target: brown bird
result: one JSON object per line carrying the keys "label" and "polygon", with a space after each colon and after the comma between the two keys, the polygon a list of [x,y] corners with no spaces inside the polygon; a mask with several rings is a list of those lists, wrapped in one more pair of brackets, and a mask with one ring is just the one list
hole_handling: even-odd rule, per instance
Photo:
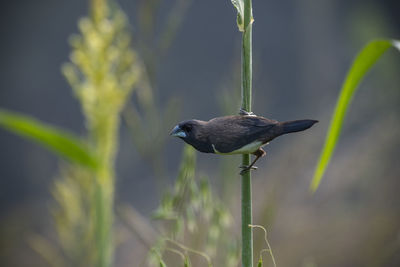
{"label": "brown bird", "polygon": [[241,174],[251,169],[257,160],[267,153],[261,148],[275,138],[284,134],[301,131],[308,129],[318,121],[314,120],[300,120],[281,122],[254,115],[239,115],[235,116],[227,116],[214,118],[208,121],[194,120],[183,121],[173,128],[170,135],[178,137],[182,139],[187,143],[191,145],[200,152],[220,154],[252,154],[256,156],[252,163],[248,166],[241,166],[242,169]]}

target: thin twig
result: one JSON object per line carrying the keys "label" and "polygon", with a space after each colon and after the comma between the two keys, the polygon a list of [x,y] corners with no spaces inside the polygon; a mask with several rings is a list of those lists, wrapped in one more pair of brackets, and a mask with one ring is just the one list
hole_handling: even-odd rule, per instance
{"label": "thin twig", "polygon": [[270,255],[274,265],[274,267],[276,267],[276,262],[273,254],[272,249],[268,240],[267,235],[267,231],[263,226],[259,225],[253,225],[249,224],[249,227],[252,228],[259,228],[263,230],[264,232],[264,239],[267,245],[268,249],[264,249],[260,251],[260,257],[262,257],[262,253],[265,252],[269,252]]}
{"label": "thin twig", "polygon": [[169,242],[186,251],[189,252],[199,255],[205,258],[207,262],[209,267],[212,267],[212,263],[210,257],[206,254],[200,251],[195,250],[185,246],[174,240],[167,238],[164,239],[164,240]]}

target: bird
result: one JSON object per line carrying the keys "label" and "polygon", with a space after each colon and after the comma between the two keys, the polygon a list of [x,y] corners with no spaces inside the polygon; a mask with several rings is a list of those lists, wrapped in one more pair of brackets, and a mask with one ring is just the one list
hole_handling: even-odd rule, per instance
{"label": "bird", "polygon": [[211,153],[224,155],[243,154],[253,154],[255,157],[251,164],[247,166],[239,166],[242,168],[241,175],[252,169],[257,169],[254,166],[258,159],[266,155],[262,147],[266,145],[272,140],[279,136],[289,133],[303,131],[309,128],[319,121],[308,119],[280,122],[250,113],[239,113],[243,115],[236,115],[217,117],[208,121],[204,121],[195,119],[183,121],[176,125],[170,133],[170,135],[181,139],[199,151],[205,153]]}

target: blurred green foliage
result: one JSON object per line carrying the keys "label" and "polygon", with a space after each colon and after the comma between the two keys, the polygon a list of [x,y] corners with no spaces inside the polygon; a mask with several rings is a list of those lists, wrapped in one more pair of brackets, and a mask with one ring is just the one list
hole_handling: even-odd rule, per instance
{"label": "blurred green foliage", "polygon": [[71,133],[47,124],[41,122],[31,117],[13,112],[0,109],[0,126],[14,133],[31,140],[51,150],[69,161],[94,169],[98,166],[98,161],[85,142],[82,141]]}
{"label": "blurred green foliage", "polygon": [[[232,230],[231,225],[232,219],[230,214],[225,205],[212,194],[207,178],[203,176],[200,181],[196,181],[195,166],[195,151],[191,146],[186,145],[183,153],[181,165],[177,179],[172,192],[166,192],[162,200],[159,208],[154,212],[154,218],[160,220],[164,221],[163,228],[157,245],[153,247],[149,258],[151,263],[157,265],[164,254],[172,248],[178,249],[185,255],[189,253],[201,254],[207,261],[208,265],[214,262],[213,266],[236,266],[238,263],[238,248],[236,236],[228,233]],[[170,262],[166,257],[165,262]]]}
{"label": "blurred green foliage", "polygon": [[[140,74],[140,70],[135,63],[136,56],[130,45],[131,37],[127,27],[127,19],[121,10],[115,5],[111,6],[107,1],[97,1],[91,1],[91,18],[82,18],[78,24],[82,35],[76,35],[71,38],[71,44],[73,48],[71,55],[71,62],[63,65],[63,72],[81,103],[88,131],[88,142],[99,158],[100,166],[93,175],[83,172],[75,166],[69,166],[66,171],[62,172],[62,178],[56,182],[53,194],[58,203],[58,208],[54,213],[58,231],[63,249],[68,256],[68,260],[76,261],[72,266],[111,266],[113,259],[114,244],[113,233],[113,210],[115,181],[114,164],[116,151],[118,143],[118,133],[121,111],[129,97]],[[80,201],[75,206],[70,203],[70,195],[74,195],[75,201]],[[81,242],[80,236],[85,232],[87,242]],[[67,235],[74,235],[69,240]],[[86,220],[81,219],[86,216]]]}
{"label": "blurred green foliage", "polygon": [[130,35],[127,29],[127,20],[121,10],[116,6],[111,7],[107,1],[92,1],[92,17],[80,19],[79,26],[82,35],[76,35],[71,38],[72,49],[71,62],[63,65],[63,72],[81,103],[88,131],[87,144],[70,134],[25,116],[4,111],[0,111],[0,124],[7,129],[30,139],[69,159],[73,164],[64,165],[52,191],[57,204],[52,210],[59,239],[58,249],[54,249],[46,239],[37,236],[31,239],[31,244],[50,264],[58,266],[110,266],[113,260],[114,242],[112,233],[114,189],[115,180],[114,167],[115,155],[118,143],[119,116],[141,72],[135,62],[136,56],[130,45]]}
{"label": "blurred green foliage", "polygon": [[367,44],[359,53],[355,59],[346,77],[344,82],[334,110],[329,129],[327,133],[326,140],[319,159],[310,188],[312,192],[316,191],[324,174],[332,156],[340,135],[341,130],[345,116],[354,95],[365,75],[381,56],[391,47],[397,48],[400,52],[400,42],[395,40],[375,40]]}
{"label": "blurred green foliage", "polygon": [[121,111],[132,91],[140,72],[135,62],[135,54],[130,46],[130,34],[127,30],[127,21],[124,14],[116,5],[111,6],[106,0],[95,0],[91,2],[92,17],[81,19],[79,23],[81,34],[71,37],[72,52],[71,61],[63,66],[63,72],[81,103],[88,132],[86,143],[66,132],[44,124],[29,117],[5,111],[0,111],[0,124],[7,129],[32,140],[68,159],[72,164],[65,165],[54,185],[53,196],[58,204],[52,208],[59,240],[57,248],[53,247],[48,240],[36,236],[30,240],[31,245],[50,264],[56,266],[97,266],[102,267],[111,266],[113,259],[114,243],[112,231],[113,219],[113,207],[115,180],[114,167],[115,155],[118,143],[118,131]]}

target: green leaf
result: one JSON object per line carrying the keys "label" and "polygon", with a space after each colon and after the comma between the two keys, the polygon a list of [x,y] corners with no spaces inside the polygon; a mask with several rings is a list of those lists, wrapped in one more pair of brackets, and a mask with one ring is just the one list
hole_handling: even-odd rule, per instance
{"label": "green leaf", "polygon": [[94,169],[98,165],[97,160],[90,151],[86,144],[80,140],[80,139],[65,131],[43,123],[31,117],[13,112],[0,109],[0,126],[9,131],[31,140],[54,152],[59,155],[72,162],[78,163]]}
{"label": "green leaf", "polygon": [[314,176],[310,186],[310,191],[315,192],[318,187],[332,156],[339,137],[345,116],[354,94],[365,75],[368,71],[385,52],[391,47],[396,47],[400,52],[400,42],[396,40],[374,40],[367,44],[356,57],[350,69],[342,86],[341,92],[336,104],[335,110],[333,114],[327,134],[324,146],[320,156],[319,161],[315,170]]}
{"label": "green leaf", "polygon": [[243,32],[244,30],[244,1],[242,0],[231,0],[232,3],[235,8],[236,8],[237,12],[237,24],[239,31]]}

